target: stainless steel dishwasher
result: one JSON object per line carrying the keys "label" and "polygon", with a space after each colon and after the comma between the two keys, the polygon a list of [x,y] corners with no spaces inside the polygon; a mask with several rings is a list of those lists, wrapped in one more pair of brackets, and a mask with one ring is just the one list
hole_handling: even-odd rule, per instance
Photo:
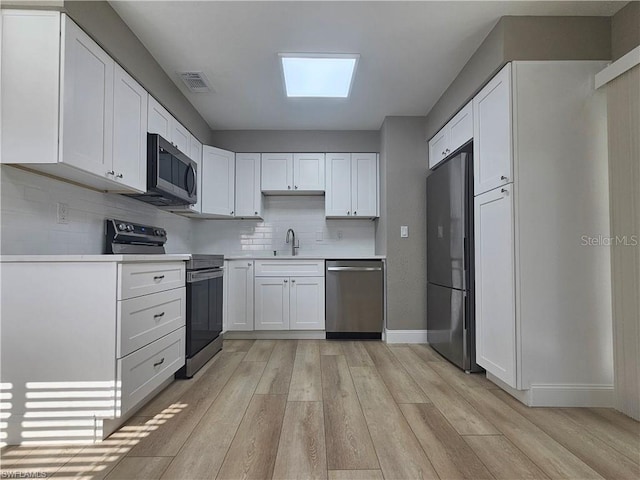
{"label": "stainless steel dishwasher", "polygon": [[380,339],[383,327],[384,317],[384,279],[383,262],[379,260],[326,260],[326,338],[331,339],[345,338],[374,339]]}

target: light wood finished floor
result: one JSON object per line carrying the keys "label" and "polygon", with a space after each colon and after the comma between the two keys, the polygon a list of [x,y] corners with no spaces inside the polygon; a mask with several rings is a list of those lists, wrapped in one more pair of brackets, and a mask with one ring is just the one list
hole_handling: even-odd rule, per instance
{"label": "light wood finished floor", "polygon": [[526,408],[480,375],[467,375],[452,366],[426,345],[387,345],[381,342],[294,340],[225,341],[224,348],[193,380],[174,382],[103,443],[86,447],[7,447],[1,451],[3,479],[13,472],[59,478],[114,479],[307,479],[349,480],[409,479],[640,479],[640,424],[610,409]]}

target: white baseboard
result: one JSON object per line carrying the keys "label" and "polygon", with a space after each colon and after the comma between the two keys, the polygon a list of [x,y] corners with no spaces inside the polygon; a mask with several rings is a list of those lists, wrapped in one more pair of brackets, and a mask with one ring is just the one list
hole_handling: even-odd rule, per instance
{"label": "white baseboard", "polygon": [[544,407],[613,407],[614,403],[614,390],[613,385],[573,384],[532,384],[530,389],[529,398],[529,406]]}
{"label": "white baseboard", "polygon": [[224,340],[265,339],[325,339],[325,331],[307,331],[277,330],[271,331],[228,331],[224,332]]}
{"label": "white baseboard", "polygon": [[613,407],[614,401],[614,390],[613,385],[583,384],[532,384],[528,390],[520,390],[514,389],[495,377],[491,373],[487,372],[487,378],[522,403],[531,407]]}
{"label": "white baseboard", "polygon": [[427,330],[391,330],[385,329],[383,336],[383,340],[387,343],[427,343]]}

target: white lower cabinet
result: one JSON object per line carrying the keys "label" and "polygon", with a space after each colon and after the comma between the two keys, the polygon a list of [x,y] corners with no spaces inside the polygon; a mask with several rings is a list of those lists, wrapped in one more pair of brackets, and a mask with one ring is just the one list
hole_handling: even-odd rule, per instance
{"label": "white lower cabinet", "polygon": [[186,348],[185,343],[185,329],[181,328],[170,333],[117,361],[117,376],[121,380],[120,389],[120,407],[116,409],[116,417],[129,411],[143,400],[184,365]]}
{"label": "white lower cabinet", "polygon": [[257,277],[255,280],[255,330],[288,330],[290,326],[290,295],[289,278],[283,277]]}
{"label": "white lower cabinet", "polygon": [[324,284],[324,277],[255,277],[255,330],[323,330],[325,325]]}
{"label": "white lower cabinet", "polygon": [[325,284],[324,277],[291,277],[289,291],[289,328],[292,330],[323,330],[325,325]]}
{"label": "white lower cabinet", "polygon": [[509,184],[475,197],[474,216],[475,239],[476,311],[476,359],[477,363],[510,386],[516,389],[516,357],[515,304],[515,275],[513,185]]}
{"label": "white lower cabinet", "polygon": [[254,285],[253,260],[232,260],[226,262],[226,268],[225,279],[227,294],[225,305],[226,318],[225,321],[225,329],[231,331],[250,331],[254,330]]}
{"label": "white lower cabinet", "polygon": [[325,298],[324,261],[310,260],[262,260],[255,262],[255,330],[324,330],[325,324]]}
{"label": "white lower cabinet", "polygon": [[[100,255],[83,257],[79,255],[70,258],[34,260],[35,256],[24,259],[0,260],[4,276],[0,297],[3,318],[0,350],[2,354],[1,384],[8,387],[13,400],[3,406],[5,424],[3,442],[9,444],[57,442],[92,443],[101,440],[115,429],[175,374],[185,364],[185,263],[180,260],[141,262],[113,261]],[[46,423],[33,417],[33,403],[29,400],[34,384],[44,399],[68,397],[70,388],[78,401],[65,401],[63,409],[48,409]],[[174,283],[173,272],[182,280]],[[51,423],[57,425],[55,431],[50,428]],[[26,338],[30,348],[24,348]],[[68,423],[70,417],[77,422]]]}

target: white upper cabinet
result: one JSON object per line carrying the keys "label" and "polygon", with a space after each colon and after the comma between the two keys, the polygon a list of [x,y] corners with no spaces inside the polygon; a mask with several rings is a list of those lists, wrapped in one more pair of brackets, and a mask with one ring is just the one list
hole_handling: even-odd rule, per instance
{"label": "white upper cabinet", "polygon": [[328,217],[345,217],[351,214],[351,191],[352,187],[351,176],[351,153],[326,153],[326,183],[325,206],[325,215]]}
{"label": "white upper cabinet", "polygon": [[202,214],[214,217],[233,217],[235,208],[234,206],[235,200],[235,153],[206,145],[203,148],[201,175],[202,181],[201,196]]}
{"label": "white upper cabinet", "polygon": [[171,129],[171,135],[172,141],[180,151],[188,155],[190,148],[190,139],[191,135],[189,131],[174,118]]}
{"label": "white upper cabinet", "polygon": [[[101,190],[119,192],[138,192],[146,189],[146,102],[144,90],[68,17],[58,12],[26,11],[2,9],[1,95],[2,135],[2,163],[23,164],[50,174]],[[145,125],[139,140],[143,120]]]}
{"label": "white upper cabinet", "polygon": [[194,161],[197,165],[197,203],[189,208],[195,213],[200,213],[202,200],[201,201],[202,189],[202,157],[203,145],[191,134],[190,139],[189,158]]}
{"label": "white upper cabinet", "polygon": [[323,153],[303,153],[299,154],[285,153],[263,153],[261,159],[261,190],[266,194],[322,194],[325,190],[325,162]]}
{"label": "white upper cabinet", "polygon": [[150,133],[158,134],[162,137],[171,142],[171,125],[173,121],[172,115],[154,98],[149,94],[148,101],[148,124],[147,131]]}
{"label": "white upper cabinet", "polygon": [[190,151],[191,133],[179,122],[153,97],[149,94],[148,103],[148,124],[147,131],[150,133],[155,133],[166,139],[182,152],[189,156]]}
{"label": "white upper cabinet", "polygon": [[91,173],[108,177],[115,177],[112,166],[113,99],[114,87],[114,70],[115,62],[73,22],[63,15],[62,30],[62,89],[61,114],[62,122],[60,147],[62,161]]}
{"label": "white upper cabinet", "polygon": [[293,188],[295,191],[309,193],[323,193],[325,190],[325,153],[299,153],[293,155],[293,166],[294,184]]}
{"label": "white upper cabinet", "polygon": [[235,216],[246,218],[261,218],[262,214],[262,196],[260,184],[261,178],[261,159],[259,153],[236,153],[235,158]]}
{"label": "white upper cabinet", "polygon": [[294,185],[293,168],[293,154],[289,153],[263,153],[261,156],[261,188],[264,193],[286,193],[291,191]]}
{"label": "white upper cabinet", "polygon": [[473,107],[472,102],[469,102],[429,141],[429,169],[433,168],[452,153],[473,138]]}
{"label": "white upper cabinet", "polygon": [[353,153],[351,156],[351,192],[353,215],[355,217],[378,217],[378,158],[376,153]]}
{"label": "white upper cabinet", "polygon": [[113,144],[113,169],[117,180],[121,181],[142,192],[146,191],[147,184],[146,171],[147,146],[146,137],[148,108],[147,110],[148,93],[116,63],[115,68],[114,95]]}
{"label": "white upper cabinet", "polygon": [[514,220],[513,185],[507,185],[475,197],[474,219],[475,239],[476,326],[476,360],[478,364],[510,386],[516,388],[516,342]]}
{"label": "white upper cabinet", "polygon": [[505,184],[513,182],[512,125],[511,72],[511,63],[509,63],[479,92],[473,100],[474,120],[474,194],[478,195]]}
{"label": "white upper cabinet", "polygon": [[325,216],[333,218],[370,218],[378,216],[378,156],[374,153],[326,153],[326,179]]}

